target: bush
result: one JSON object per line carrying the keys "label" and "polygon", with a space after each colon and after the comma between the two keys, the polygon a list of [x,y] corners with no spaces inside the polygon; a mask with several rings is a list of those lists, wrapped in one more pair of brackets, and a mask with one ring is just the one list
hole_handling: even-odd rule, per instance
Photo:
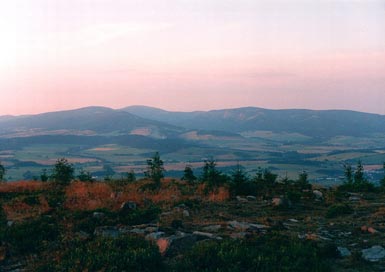
{"label": "bush", "polygon": [[158,206],[154,205],[150,205],[149,207],[142,209],[133,210],[128,212],[120,212],[119,215],[119,222],[123,224],[133,225],[140,224],[148,223],[152,221],[156,220],[161,212],[161,210]]}
{"label": "bush", "polygon": [[21,254],[30,253],[35,253],[44,249],[46,242],[56,241],[60,233],[59,231],[59,227],[55,219],[48,217],[42,217],[30,221],[15,225],[7,229],[6,234],[5,240],[10,243],[12,248],[17,252]]}
{"label": "bush", "polygon": [[221,242],[211,241],[199,243],[188,253],[174,264],[175,271],[330,271],[325,259],[316,245],[310,242],[304,242],[284,236],[265,236],[249,240],[226,240]]}
{"label": "bush", "polygon": [[133,236],[125,236],[117,238],[107,238],[99,237],[92,241],[87,242],[81,241],[72,241],[67,247],[65,252],[62,257],[55,265],[54,269],[48,265],[40,268],[40,271],[46,270],[57,271],[163,271],[162,260],[157,246],[153,245],[141,238]]}
{"label": "bush", "polygon": [[349,205],[345,204],[334,204],[328,208],[326,215],[327,218],[333,218],[339,216],[347,215],[352,213],[353,211],[353,210]]}

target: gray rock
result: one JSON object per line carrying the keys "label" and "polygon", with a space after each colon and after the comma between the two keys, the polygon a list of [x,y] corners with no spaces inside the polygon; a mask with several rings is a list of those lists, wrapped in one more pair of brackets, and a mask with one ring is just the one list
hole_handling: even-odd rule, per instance
{"label": "gray rock", "polygon": [[156,232],[160,229],[157,227],[153,226],[149,226],[144,229],[144,231],[147,233]]}
{"label": "gray rock", "polygon": [[189,211],[187,210],[183,210],[183,214],[182,212],[183,216],[184,217],[189,217],[190,215]]}
{"label": "gray rock", "polygon": [[373,262],[377,262],[382,259],[385,258],[385,249],[381,246],[377,245],[375,246],[370,247],[372,248],[364,249],[362,251],[362,257],[367,261]]}
{"label": "gray rock", "polygon": [[135,228],[128,231],[130,233],[141,235],[143,235],[147,232],[143,229]]}
{"label": "gray rock", "polygon": [[107,226],[103,226],[95,228],[94,235],[99,236],[115,238],[119,236],[120,234],[120,232],[118,228],[117,227]]}
{"label": "gray rock", "polygon": [[358,196],[350,196],[349,199],[349,201],[354,202],[358,202],[362,199]]}
{"label": "gray rock", "polygon": [[317,190],[313,190],[313,194],[315,198],[315,199],[320,200],[321,200],[325,197],[323,197],[323,193],[321,191]]}
{"label": "gray rock", "polygon": [[236,196],[237,201],[242,202],[248,202],[248,200],[247,199],[240,196]]}
{"label": "gray rock", "polygon": [[154,241],[159,239],[163,237],[164,237],[165,233],[160,231],[156,232],[154,232],[147,235],[145,237],[146,240],[152,240]]}
{"label": "gray rock", "polygon": [[272,199],[272,205],[278,207],[278,206],[282,206],[284,203],[283,199],[279,197],[276,197]]}
{"label": "gray rock", "polygon": [[169,237],[157,239],[157,243],[162,254],[168,257],[173,256],[175,256],[184,252],[190,249],[196,244],[197,240],[197,236],[191,234],[187,234],[179,232],[175,235],[173,235]]}
{"label": "gray rock", "polygon": [[230,238],[235,239],[242,239],[247,238],[245,237],[249,234],[246,232],[235,232],[237,233],[232,233],[230,234]]}
{"label": "gray rock", "polygon": [[215,239],[216,236],[214,234],[206,232],[194,231],[193,234],[194,235],[197,237],[197,240],[211,239]]}
{"label": "gray rock", "polygon": [[217,232],[221,229],[221,225],[211,225],[209,226],[203,227],[202,230],[209,232]]}
{"label": "gray rock", "polygon": [[93,215],[93,217],[97,219],[101,219],[105,217],[105,214],[102,212],[94,212]]}
{"label": "gray rock", "polygon": [[8,227],[12,227],[14,225],[14,221],[7,221],[7,225]]}
{"label": "gray rock", "polygon": [[254,196],[250,195],[245,197],[247,198],[246,199],[249,201],[255,201],[258,199]]}
{"label": "gray rock", "polygon": [[229,227],[233,229],[244,231],[250,229],[250,224],[245,222],[231,221],[229,221],[228,224]]}
{"label": "gray rock", "polygon": [[351,254],[350,250],[345,247],[337,247],[337,250],[340,256],[344,258],[347,257],[351,256]]}
{"label": "gray rock", "polygon": [[124,212],[132,210],[136,210],[137,206],[138,205],[134,202],[130,201],[126,202],[123,202],[120,207],[120,210]]}

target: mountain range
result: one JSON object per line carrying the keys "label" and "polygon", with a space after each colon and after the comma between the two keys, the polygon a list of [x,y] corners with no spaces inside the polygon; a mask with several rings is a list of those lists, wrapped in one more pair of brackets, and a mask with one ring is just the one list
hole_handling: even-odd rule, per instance
{"label": "mountain range", "polygon": [[338,136],[361,136],[385,133],[385,116],[381,115],[343,110],[306,110],[300,109],[274,110],[251,107],[206,111],[182,112],[174,112],[146,106],[132,106],[116,110],[104,107],[90,107],[74,110],[53,112],[34,115],[18,116],[6,116],[0,117],[0,137],[8,137],[53,134],[100,135],[123,135],[130,134],[148,136],[155,138],[174,138],[191,130],[215,132],[226,135],[230,134],[249,135],[257,131],[270,131],[276,133],[298,133],[310,137],[323,139]]}

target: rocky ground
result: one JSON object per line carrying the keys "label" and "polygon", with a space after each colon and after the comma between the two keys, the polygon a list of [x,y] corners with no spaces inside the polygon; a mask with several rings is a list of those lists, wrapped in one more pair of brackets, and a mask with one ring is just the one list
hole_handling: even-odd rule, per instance
{"label": "rocky ground", "polygon": [[[205,241],[244,240],[278,233],[305,243],[309,240],[330,251],[330,266],[333,271],[385,271],[385,193],[338,193],[332,189],[316,188],[304,191],[296,201],[288,199],[285,195],[255,196],[250,195],[219,197],[206,196],[198,191],[181,194],[173,187],[169,200],[155,196],[150,206],[147,199],[138,202],[139,197],[127,194],[126,201],[116,195],[110,195],[118,201],[109,208],[104,207],[95,209],[73,209],[67,205],[60,213],[61,239],[78,239],[86,241],[100,237],[114,238],[124,236],[139,236],[156,245],[165,263],[171,262],[189,250],[195,245]],[[2,192],[2,204],[7,219],[5,229],[10,229],[37,216],[44,217],[55,216],[52,208],[45,209],[44,190],[28,190],[12,195]],[[0,271],[31,271],[36,259],[43,256],[32,252],[24,253],[17,252],[11,242],[3,241],[0,250]],[[152,205],[156,205],[158,211],[154,217],[143,214],[138,215],[143,219],[131,216],[145,210]],[[39,204],[25,203],[29,193],[38,196]],[[168,189],[173,186],[180,188],[180,183],[168,185]],[[97,195],[89,195],[89,200],[95,200]],[[24,214],[20,211],[16,211],[17,208],[24,209]]]}

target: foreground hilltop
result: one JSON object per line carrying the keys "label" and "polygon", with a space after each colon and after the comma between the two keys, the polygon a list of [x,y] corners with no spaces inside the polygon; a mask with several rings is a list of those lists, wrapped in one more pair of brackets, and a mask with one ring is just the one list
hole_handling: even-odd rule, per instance
{"label": "foreground hilltop", "polygon": [[362,175],[362,170],[357,166],[351,179],[347,171],[345,185],[333,188],[316,187],[309,184],[306,173],[302,173],[296,180],[280,179],[272,172],[265,170],[250,180],[240,168],[228,180],[209,161],[198,183],[192,173],[186,170],[183,179],[163,178],[162,162],[154,158],[148,162],[148,178],[137,180],[132,175],[117,180],[95,181],[89,176],[83,177],[86,181],[71,181],[71,166],[63,160],[57,162],[50,182],[31,181],[0,184],[1,207],[0,218],[0,266],[3,271],[128,271],[303,271],[377,271],[385,266],[385,200],[384,187],[373,187]]}

